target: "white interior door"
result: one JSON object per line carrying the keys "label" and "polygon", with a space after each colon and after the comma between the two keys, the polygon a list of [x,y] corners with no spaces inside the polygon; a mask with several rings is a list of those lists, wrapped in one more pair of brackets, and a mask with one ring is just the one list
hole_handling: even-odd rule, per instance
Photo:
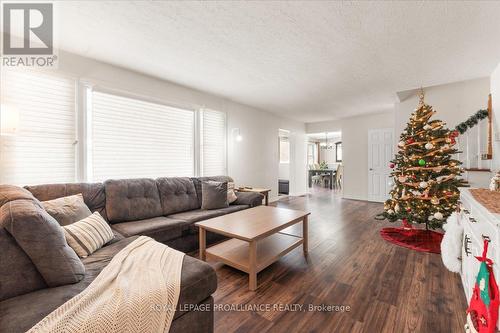
{"label": "white interior door", "polygon": [[384,129],[372,129],[368,131],[368,199],[371,201],[383,202],[388,198],[390,190],[389,182],[390,180],[389,175],[391,171],[389,164],[394,155],[394,143],[393,141],[394,131],[391,127]]}

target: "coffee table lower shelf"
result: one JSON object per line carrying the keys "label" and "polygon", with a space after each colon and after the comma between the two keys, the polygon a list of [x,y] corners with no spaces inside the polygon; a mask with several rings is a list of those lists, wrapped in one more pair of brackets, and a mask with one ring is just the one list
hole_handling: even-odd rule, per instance
{"label": "coffee table lower shelf", "polygon": [[206,253],[207,257],[215,259],[222,262],[227,265],[250,274],[250,280],[252,280],[252,274],[256,274],[282,257],[303,243],[303,237],[280,233],[276,233],[256,242],[255,243],[256,250],[255,259],[255,266],[252,265],[250,243],[239,239],[231,239],[210,247],[206,249]]}

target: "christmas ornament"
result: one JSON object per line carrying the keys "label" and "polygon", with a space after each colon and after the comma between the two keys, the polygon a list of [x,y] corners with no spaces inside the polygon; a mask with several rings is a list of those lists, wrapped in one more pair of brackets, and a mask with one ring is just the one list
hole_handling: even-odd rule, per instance
{"label": "christmas ornament", "polygon": [[454,145],[456,144],[456,142],[455,138],[451,138],[450,141],[451,144]]}
{"label": "christmas ornament", "polygon": [[406,143],[409,144],[411,144],[415,142],[416,141],[412,138],[408,138],[410,139],[407,139]]}
{"label": "christmas ornament", "polygon": [[442,220],[443,218],[443,214],[441,212],[438,212],[434,213],[434,218],[438,220]]}
{"label": "christmas ornament", "polygon": [[432,197],[431,199],[431,203],[435,205],[439,204],[439,199],[436,197]]}
{"label": "christmas ornament", "polygon": [[493,261],[487,257],[487,253],[489,241],[484,240],[482,257],[475,257],[480,263],[479,269],[467,312],[467,322],[465,326],[466,332],[491,333],[495,332],[498,319],[499,297],[499,292],[493,269]]}
{"label": "christmas ornament", "polygon": [[411,207],[409,207],[405,210],[408,212],[411,212]]}
{"label": "christmas ornament", "polygon": [[424,147],[428,150],[435,148],[433,147],[435,146],[431,143],[426,143]]}
{"label": "christmas ornament", "polygon": [[459,132],[456,130],[452,131],[450,134],[451,136],[456,138],[457,137],[459,136]]}
{"label": "christmas ornament", "polygon": [[425,166],[426,165],[426,161],[422,159],[420,159],[419,158],[418,163],[420,166]]}
{"label": "christmas ornament", "polygon": [[395,164],[391,162],[390,164],[389,162],[389,166],[391,169],[395,167]]}
{"label": "christmas ornament", "polygon": [[419,183],[419,187],[422,188],[427,188],[428,184],[427,182],[423,181]]}

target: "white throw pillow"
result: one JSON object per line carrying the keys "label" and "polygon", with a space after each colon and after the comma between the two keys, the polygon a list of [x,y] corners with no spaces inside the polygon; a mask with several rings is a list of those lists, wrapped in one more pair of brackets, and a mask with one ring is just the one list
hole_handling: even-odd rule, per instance
{"label": "white throw pillow", "polygon": [[79,257],[84,258],[88,256],[97,250],[114,238],[113,232],[108,224],[97,211],[93,213],[93,214],[79,221],[63,227],[67,243],[76,253]]}

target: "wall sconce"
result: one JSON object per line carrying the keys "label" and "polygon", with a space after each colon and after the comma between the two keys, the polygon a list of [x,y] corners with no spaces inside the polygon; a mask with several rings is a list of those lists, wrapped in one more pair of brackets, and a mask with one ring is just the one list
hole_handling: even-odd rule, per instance
{"label": "wall sconce", "polygon": [[17,110],[14,106],[10,105],[2,104],[0,107],[0,136],[8,136],[15,135],[19,128],[19,114]]}
{"label": "wall sconce", "polygon": [[234,139],[238,142],[240,142],[244,139],[243,138],[242,136],[239,128],[233,128],[232,131],[232,135]]}

